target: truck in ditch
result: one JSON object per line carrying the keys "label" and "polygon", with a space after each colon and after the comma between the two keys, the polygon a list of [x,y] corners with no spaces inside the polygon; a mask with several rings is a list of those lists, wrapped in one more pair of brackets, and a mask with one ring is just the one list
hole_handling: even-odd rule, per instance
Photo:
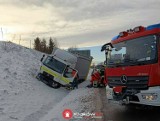
{"label": "truck in ditch", "polygon": [[86,80],[90,67],[91,61],[92,61],[92,57],[87,57],[77,54],[73,54],[67,51],[61,49],[55,48],[52,53],[51,55],[43,55],[43,57],[41,59],[42,64],[38,73],[37,78],[52,87],[56,89],[61,87],[61,86],[74,89],[76,87],[78,87],[78,84],[83,81]]}
{"label": "truck in ditch", "polygon": [[106,44],[102,47],[102,51],[105,51],[106,55],[106,60],[105,79],[107,83],[106,89],[106,93],[108,101],[111,102],[117,102],[121,104],[136,104],[146,106],[160,106],[160,24],[156,24],[145,27],[141,26],[136,27],[133,29],[128,29],[130,30],[120,32],[118,36],[114,37],[111,42]]}

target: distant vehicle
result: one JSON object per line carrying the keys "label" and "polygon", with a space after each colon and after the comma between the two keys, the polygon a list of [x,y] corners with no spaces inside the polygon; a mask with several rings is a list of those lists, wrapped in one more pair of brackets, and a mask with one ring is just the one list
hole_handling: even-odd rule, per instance
{"label": "distant vehicle", "polygon": [[105,49],[106,57],[106,62],[105,77],[106,81],[108,84],[106,87],[106,91],[107,97],[110,102],[117,102],[121,104],[134,104],[156,106],[160,106],[160,24],[154,24],[156,25],[151,25],[147,27],[140,26],[136,27],[132,30],[131,29],[126,31],[120,32],[120,34],[112,39],[111,43],[108,43],[101,47],[103,52]]}
{"label": "distant vehicle", "polygon": [[76,86],[81,82],[85,80],[88,74],[90,68],[91,60],[92,62],[92,57],[87,57],[81,56],[77,54],[73,54],[68,52],[67,51],[56,48],[57,49],[54,49],[52,54],[50,55],[43,56],[41,60],[42,64],[40,68],[40,70],[37,77],[49,85],[54,88],[60,88],[61,86],[70,87],[74,88]]}

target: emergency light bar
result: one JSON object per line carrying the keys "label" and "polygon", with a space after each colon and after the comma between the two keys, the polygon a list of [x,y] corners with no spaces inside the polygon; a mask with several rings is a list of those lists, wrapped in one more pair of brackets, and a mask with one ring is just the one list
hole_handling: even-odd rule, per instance
{"label": "emergency light bar", "polygon": [[159,28],[160,30],[160,22],[159,24],[155,24],[153,25],[147,26],[146,30],[151,30],[157,28]]}
{"label": "emergency light bar", "polygon": [[135,33],[145,31],[145,27],[141,26],[137,26],[139,27],[135,27],[133,30]]}
{"label": "emergency light bar", "polygon": [[133,34],[135,32],[131,29],[130,29],[128,30],[127,31],[128,34]]}
{"label": "emergency light bar", "polygon": [[160,29],[160,23],[158,24],[150,25],[146,27],[146,28],[142,26],[138,26],[133,29],[130,29],[126,31],[120,32],[118,36],[115,36],[112,40],[112,41],[116,40],[120,37],[125,37],[129,35],[131,35],[135,33],[142,32],[148,30],[157,29],[155,28]]}
{"label": "emergency light bar", "polygon": [[118,35],[114,37],[113,36],[112,41],[113,41],[119,38],[119,35]]}
{"label": "emergency light bar", "polygon": [[128,36],[128,32],[124,31],[122,32],[121,33],[120,31],[119,36],[122,37]]}

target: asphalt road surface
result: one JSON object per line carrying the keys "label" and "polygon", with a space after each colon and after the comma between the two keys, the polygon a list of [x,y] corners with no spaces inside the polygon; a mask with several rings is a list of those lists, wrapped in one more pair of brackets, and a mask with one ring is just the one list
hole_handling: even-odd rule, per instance
{"label": "asphalt road surface", "polygon": [[106,99],[105,90],[106,89],[100,89],[101,95],[101,99],[103,104],[102,108],[103,107],[102,111],[104,115],[103,119],[105,120],[103,121],[160,121],[160,108],[147,109],[141,108],[127,108],[124,106],[123,106],[116,104],[111,104],[107,103]]}

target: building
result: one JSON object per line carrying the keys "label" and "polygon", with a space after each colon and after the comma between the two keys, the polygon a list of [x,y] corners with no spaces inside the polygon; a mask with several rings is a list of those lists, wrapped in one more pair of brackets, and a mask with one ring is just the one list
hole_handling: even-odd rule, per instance
{"label": "building", "polygon": [[70,52],[74,54],[78,54],[83,56],[90,57],[91,55],[91,51],[89,50],[70,50]]}

